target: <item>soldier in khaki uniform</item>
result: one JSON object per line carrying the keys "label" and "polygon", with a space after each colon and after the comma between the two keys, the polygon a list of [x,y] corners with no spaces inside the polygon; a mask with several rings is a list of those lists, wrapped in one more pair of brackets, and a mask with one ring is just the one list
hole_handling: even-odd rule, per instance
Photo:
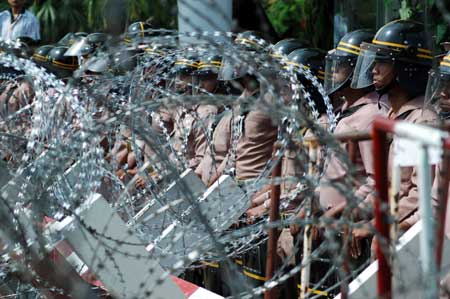
{"label": "soldier in khaki uniform", "polygon": [[[214,118],[219,110],[217,106],[208,104],[196,104],[191,107],[182,107],[173,113],[166,112],[161,114],[161,120],[170,127],[173,127],[173,134],[172,139],[174,149],[186,159],[190,168],[196,169],[205,154],[208,145],[207,140],[210,129]],[[185,87],[194,85],[194,92],[198,94],[215,94],[220,90],[217,78],[221,62],[221,57],[216,55],[208,54],[200,58],[199,63],[195,62],[190,59],[190,67],[194,67],[189,72],[189,77],[184,76],[184,80],[190,81],[189,84],[183,84]],[[177,89],[182,88],[179,83]],[[184,93],[189,92],[185,89]],[[180,81],[183,78],[179,77]],[[181,67],[181,61],[179,66]]]}
{"label": "soldier in khaki uniform", "polygon": [[[231,123],[232,119],[232,110],[227,109],[219,115],[220,119],[214,127],[214,131],[212,137],[212,145],[208,147],[205,155],[200,164],[196,169],[196,173],[201,177],[203,182],[207,185],[211,185],[219,176],[219,167],[222,173],[224,165],[221,166],[231,147],[232,132],[231,131],[232,127]],[[266,41],[262,38],[258,32],[252,31],[246,31],[239,34],[234,41],[236,48],[245,53],[262,53],[268,45]],[[223,71],[219,75],[219,79],[223,81],[228,81],[230,78],[225,77]]]}
{"label": "soldier in khaki uniform", "polygon": [[[387,24],[378,31],[372,43],[362,43],[362,52],[358,59],[357,69],[352,84],[357,87],[372,83],[379,94],[387,95],[391,107],[386,118],[394,120],[401,120],[414,123],[429,124],[436,122],[437,114],[424,106],[424,100],[428,71],[431,66],[432,59],[431,52],[428,48],[428,41],[423,24],[412,21],[399,20]],[[401,167],[401,183],[400,187],[398,220],[400,224],[400,229],[409,222],[411,217],[418,206],[417,176],[415,167]],[[372,232],[369,225],[365,225],[361,228],[353,229],[351,251],[353,257],[361,255],[360,241],[371,236]],[[374,195],[369,193],[360,207],[359,217],[371,219],[371,212]],[[389,166],[393,160],[393,146],[391,145],[389,152]]]}
{"label": "soldier in khaki uniform", "polygon": [[[213,168],[217,166],[213,177],[208,180],[210,184],[216,180],[223,174],[231,174],[235,176],[238,183],[251,198],[260,190],[253,190],[253,184],[262,173],[267,163],[272,158],[273,146],[277,138],[278,126],[272,123],[271,117],[259,107],[257,107],[260,94],[259,83],[255,75],[251,73],[248,62],[236,61],[231,57],[225,57],[220,74],[221,80],[227,81],[234,86],[239,86],[242,90],[240,97],[236,100],[237,104],[233,106],[231,111],[224,116],[215,130],[222,135],[217,137],[229,137],[222,141],[218,140],[214,142],[221,145],[222,149],[228,149],[220,165],[214,164]],[[265,263],[265,244],[251,249],[244,254],[242,263],[243,271],[249,283],[259,285],[264,281]],[[216,130],[223,125],[223,132]],[[257,65],[252,65],[255,70]],[[248,54],[242,53],[243,57]],[[251,36],[245,38],[250,40]]]}
{"label": "soldier in khaki uniform", "polygon": [[[440,58],[442,58],[437,69],[430,71],[429,76],[426,94],[426,107],[433,107],[436,112],[438,113],[441,120],[446,121],[450,118],[450,51]],[[439,186],[438,175],[441,171],[441,167],[436,167],[436,176],[432,188],[432,203],[435,215],[442,209],[438,200]],[[420,220],[420,212],[418,208],[412,215],[399,224],[400,229],[406,230],[416,223]],[[440,299],[447,299],[450,295],[450,272],[440,281],[441,288]],[[445,237],[450,239],[450,202],[447,203],[445,225]],[[444,251],[444,255],[449,254]]]}
{"label": "soldier in khaki uniform", "polygon": [[[325,89],[333,103],[339,103],[343,100],[343,105],[337,109],[338,121],[335,131],[337,133],[346,133],[361,130],[368,130],[376,117],[386,115],[389,105],[385,97],[379,98],[375,92],[371,92],[370,86],[359,89],[352,89],[350,85],[360,49],[359,45],[365,41],[371,41],[374,35],[368,30],[359,30],[349,33],[342,38],[336,49],[330,50],[326,58]],[[326,166],[324,176],[318,189],[319,205],[327,217],[334,216],[333,209],[345,202],[345,197],[327,182],[332,181],[335,185],[344,180],[348,173],[348,169],[338,158],[335,153],[331,153]],[[371,142],[359,142],[356,155],[360,174],[367,177],[366,183],[358,187],[358,193],[364,194],[373,187],[373,155]],[[298,228],[293,226],[292,232],[297,234]]]}

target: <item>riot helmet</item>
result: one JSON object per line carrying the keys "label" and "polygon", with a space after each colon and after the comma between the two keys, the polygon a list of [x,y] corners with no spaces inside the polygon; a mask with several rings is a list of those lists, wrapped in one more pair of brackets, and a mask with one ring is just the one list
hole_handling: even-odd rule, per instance
{"label": "riot helmet", "polygon": [[78,57],[74,56],[66,56],[64,55],[68,48],[64,46],[57,46],[49,51],[48,56],[48,64],[47,68],[52,72],[59,78],[64,78],[71,77],[74,71],[78,69],[79,66],[78,61]]}
{"label": "riot helmet", "polygon": [[196,69],[193,74],[197,76],[218,75],[222,65],[222,58],[220,55],[216,54],[208,54],[208,53],[200,57],[197,67],[197,71]]}
{"label": "riot helmet", "polygon": [[32,56],[32,60],[38,65],[47,68],[48,66],[49,59],[48,56],[49,52],[54,48],[54,45],[44,45],[42,46],[37,48],[33,54]]}
{"label": "riot helmet", "polygon": [[212,53],[207,53],[200,57],[197,68],[193,73],[194,77],[194,83],[196,87],[194,90],[194,93],[205,91],[212,93],[215,93],[218,89],[219,86],[218,81],[218,76],[220,72],[222,65],[222,58],[220,55]]}
{"label": "riot helmet", "polygon": [[56,45],[59,46],[64,46],[69,47],[74,44],[74,43],[80,39],[84,38],[88,36],[88,34],[84,32],[77,32],[75,33],[71,32],[69,33],[68,33],[62,38],[58,41]]}
{"label": "riot helmet", "polygon": [[153,58],[159,58],[163,57],[167,55],[167,50],[160,45],[158,44],[153,44],[149,46],[144,48],[144,52],[146,57]]}
{"label": "riot helmet", "polygon": [[146,39],[151,36],[151,34],[150,30],[152,29],[151,25],[145,22],[140,21],[138,22],[132,23],[128,28],[125,37],[124,41],[127,43],[144,43],[148,40]]}
{"label": "riot helmet", "polygon": [[65,54],[67,56],[74,56],[85,57],[95,52],[95,50],[102,46],[108,39],[108,35],[104,33],[92,33],[85,37],[80,38],[73,43]]}
{"label": "riot helmet", "polygon": [[181,74],[192,75],[198,68],[198,61],[197,57],[193,55],[189,56],[179,55],[181,56],[178,56],[171,71],[172,74]]}
{"label": "riot helmet", "polygon": [[134,49],[128,49],[124,48],[114,53],[99,52],[94,56],[87,59],[83,65],[83,69],[89,73],[93,73],[98,74],[109,72],[115,75],[123,75],[128,72],[134,70],[137,65],[137,58],[138,52]]}
{"label": "riot helmet", "polygon": [[[440,106],[440,100],[443,98],[450,101],[450,51],[442,57],[438,67],[436,69],[430,70],[429,75],[427,86],[425,100],[426,98],[426,105],[430,105],[434,107],[437,112],[442,116],[444,114]],[[450,118],[450,113],[447,111],[445,111],[445,118]]]}
{"label": "riot helmet", "polygon": [[324,50],[315,48],[306,48],[304,49],[299,49],[295,50],[288,55],[287,60],[288,58],[287,64],[293,66],[294,68],[298,68],[302,67],[311,71],[311,73],[315,76],[323,83],[325,73],[324,69],[325,59],[326,52]]}
{"label": "riot helmet", "polygon": [[326,112],[326,107],[323,98],[318,89],[312,82],[310,78],[302,72],[298,71],[302,68],[310,71],[312,75],[318,78],[319,82],[323,82],[325,71],[324,73],[326,51],[316,48],[307,48],[303,49],[299,49],[294,51],[288,55],[285,68],[293,68],[297,80],[301,83],[311,96],[312,99],[319,114],[322,114]]}
{"label": "riot helmet", "polygon": [[325,77],[324,86],[325,92],[329,95],[350,86],[352,78],[360,50],[361,43],[366,42],[370,42],[373,40],[374,34],[370,29],[361,29],[347,33],[340,41],[335,49],[329,51],[326,57]]}
{"label": "riot helmet", "polygon": [[243,50],[255,52],[260,52],[265,50],[269,45],[269,43],[263,38],[262,34],[256,31],[244,31],[246,32],[239,33],[236,38],[235,37],[234,44],[239,48]]}
{"label": "riot helmet", "polygon": [[272,47],[270,51],[270,56],[277,59],[281,59],[283,56],[287,56],[288,55],[295,50],[298,49],[309,47],[309,43],[308,42],[293,38],[287,38],[289,39],[284,39],[278,42],[274,45]]}
{"label": "riot helmet", "polygon": [[132,71],[135,69],[138,63],[138,51],[137,51],[133,49],[124,49],[120,51],[113,54],[112,61],[112,69],[115,73],[122,74]]}
{"label": "riot helmet", "polygon": [[183,55],[178,55],[170,71],[170,79],[166,81],[166,85],[167,89],[172,90],[178,94],[189,94],[192,90],[191,88],[193,84],[193,73],[197,70],[198,66],[198,60],[197,56],[191,53],[186,53]]}
{"label": "riot helmet", "polygon": [[[409,97],[413,98],[425,92],[428,71],[431,67],[432,59],[431,52],[425,31],[424,24],[409,20],[396,20],[385,25],[379,29],[371,43],[362,42],[361,46],[361,50],[352,80],[351,88],[365,88],[373,84],[377,92],[381,95],[388,93],[394,87],[398,85],[407,92]],[[394,78],[389,80],[384,76],[377,75],[378,71],[386,68],[390,65],[395,73],[390,75]]]}

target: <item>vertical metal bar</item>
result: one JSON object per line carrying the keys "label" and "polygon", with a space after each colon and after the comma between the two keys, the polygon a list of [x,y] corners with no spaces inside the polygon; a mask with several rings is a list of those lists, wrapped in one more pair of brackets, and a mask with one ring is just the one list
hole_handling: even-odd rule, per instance
{"label": "vertical metal bar", "polygon": [[[378,240],[376,247],[376,254],[378,259],[377,288],[378,298],[388,299],[392,299],[392,274],[390,264],[390,255],[388,246],[384,246],[387,250],[383,250],[383,244],[389,244],[390,240],[389,231],[389,219],[386,207],[388,204],[388,181],[387,177],[388,159],[388,145],[385,131],[380,130],[386,125],[386,120],[376,120],[372,129],[373,145],[375,155],[374,160],[375,177],[377,194],[377,198],[374,203],[375,217],[375,225],[378,232],[378,237],[384,238],[384,240]],[[389,125],[392,129],[393,124]]]}
{"label": "vertical metal bar", "polygon": [[[312,241],[312,224],[307,224],[303,233],[303,256],[302,263],[303,267],[301,273],[301,279],[300,298],[304,299],[307,297],[309,284],[311,275],[311,263]],[[309,164],[308,173],[311,177],[316,173],[317,155],[317,143],[318,142],[314,141],[309,144],[308,148],[309,158]],[[306,219],[307,221],[312,219],[312,198],[308,198],[305,206],[306,212]]]}
{"label": "vertical metal bar", "polygon": [[425,284],[425,294],[424,298],[438,298],[438,281],[435,264],[434,243],[434,226],[433,213],[431,201],[431,178],[428,149],[423,145],[419,148],[418,157],[418,176],[419,182],[418,186],[419,192],[419,208],[422,221],[422,232],[420,236],[420,248],[421,264]]}
{"label": "vertical metal bar", "polygon": [[[307,295],[309,286],[310,279],[311,265],[310,256],[311,258],[312,244],[312,225],[309,224],[304,227],[303,249],[303,253],[302,264],[303,267],[301,271],[301,281],[300,298],[305,299]],[[307,220],[311,219],[311,202],[308,198],[308,203],[305,208],[308,210],[306,215],[307,215],[305,219]]]}
{"label": "vertical metal bar", "polygon": [[[448,201],[448,192],[450,177],[450,154],[444,146],[444,155],[440,171],[438,175],[438,198],[439,206],[437,210],[437,214],[436,241],[436,270],[439,274],[442,260],[443,249],[445,230],[445,223],[447,215],[446,216]],[[450,139],[449,142],[450,145]]]}
{"label": "vertical metal bar", "polygon": [[[278,258],[276,251],[279,234],[278,227],[271,227],[268,232],[268,246],[266,268],[266,280],[270,280],[272,278],[276,268],[279,263]],[[281,191],[280,189],[280,185],[275,182],[276,179],[281,177],[281,161],[278,161],[274,168],[272,172],[272,178],[270,206],[270,210],[269,215],[270,223],[273,223],[279,220],[279,213],[280,195]],[[264,295],[264,299],[273,299],[277,298],[277,290],[274,288],[266,291]],[[274,156],[276,151],[276,147],[274,150]]]}
{"label": "vertical metal bar", "polygon": [[[307,224],[304,229],[303,248],[303,254],[302,263],[303,267],[301,273],[301,281],[300,298],[302,299],[306,298],[310,281],[311,264],[312,240],[312,224]],[[316,142],[310,142],[309,145],[309,168],[308,172],[310,176],[314,175],[316,170],[317,156],[317,146]],[[308,198],[305,206],[306,212],[306,216],[305,220],[307,221],[312,219],[312,198]]]}
{"label": "vertical metal bar", "polygon": [[[348,294],[349,278],[351,273],[350,268],[348,262],[349,252],[349,231],[347,227],[345,227],[343,233],[342,242],[343,240],[343,255],[342,270],[343,278],[341,282],[341,288],[340,286],[341,294],[341,299],[348,299]],[[356,162],[357,156],[357,148],[358,142],[350,140],[348,142],[348,153],[351,161],[355,166]]]}
{"label": "vertical metal bar", "polygon": [[391,186],[390,191],[390,211],[393,221],[394,221],[391,227],[391,239],[394,244],[397,242],[398,236],[398,204],[400,188],[401,178],[400,173],[400,166],[394,164],[392,168]]}

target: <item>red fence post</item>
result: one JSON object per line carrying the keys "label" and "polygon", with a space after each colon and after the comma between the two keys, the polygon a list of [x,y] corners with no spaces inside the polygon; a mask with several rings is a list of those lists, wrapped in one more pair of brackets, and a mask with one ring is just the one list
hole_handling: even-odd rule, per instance
{"label": "red fence post", "polygon": [[377,284],[378,298],[388,299],[392,299],[392,273],[390,263],[390,259],[389,246],[383,246],[384,243],[389,244],[390,240],[390,228],[388,213],[389,198],[388,197],[388,180],[387,176],[388,170],[388,151],[389,151],[386,132],[393,131],[394,122],[381,119],[377,119],[374,123],[372,132],[374,153],[375,153],[374,161],[377,198],[374,205],[375,213],[375,224],[379,237],[384,239],[377,242],[376,251],[378,261]]}

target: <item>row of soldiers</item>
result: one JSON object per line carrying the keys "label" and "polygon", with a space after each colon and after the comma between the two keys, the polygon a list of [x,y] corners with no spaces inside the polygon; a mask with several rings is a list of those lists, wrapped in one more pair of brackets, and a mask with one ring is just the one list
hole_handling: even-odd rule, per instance
{"label": "row of soldiers", "polygon": [[[243,222],[249,225],[267,217],[271,202],[270,184],[254,185],[266,171],[268,161],[272,160],[275,143],[283,133],[283,125],[273,120],[273,116],[263,105],[268,93],[258,74],[264,72],[265,65],[231,57],[225,53],[199,52],[186,50],[166,70],[158,65],[171,51],[154,43],[155,36],[148,36],[149,25],[139,22],[130,26],[124,44],[126,49],[100,57],[98,53],[110,43],[117,43],[105,34],[70,34],[55,45],[48,45],[37,48],[32,56],[33,61],[67,82],[75,76],[84,80],[110,72],[120,75],[134,70],[139,63],[138,54],[144,52],[150,55],[158,72],[167,72],[154,85],[170,91],[171,95],[200,97],[204,95],[219,99],[221,95],[236,95],[237,101],[227,105],[211,101],[176,107],[163,105],[151,116],[149,125],[164,139],[166,134],[174,154],[172,158],[179,167],[192,169],[208,187],[213,185],[222,174],[229,174],[249,196],[249,208],[243,216]],[[366,131],[371,128],[375,118],[381,117],[421,124],[435,124],[450,113],[450,54],[433,57],[423,24],[412,21],[398,20],[385,25],[375,33],[370,30],[356,30],[345,35],[334,50],[327,51],[310,47],[303,41],[287,38],[270,47],[256,32],[243,32],[232,41],[242,55],[266,55],[272,63],[294,72],[296,78],[308,92],[315,110],[315,122],[326,130],[336,121],[335,133]],[[305,197],[313,197],[312,216],[319,224],[341,219],[344,212],[350,212],[358,225],[351,229],[350,264],[355,270],[368,260],[373,235],[374,169],[374,154],[371,141],[357,142],[356,154],[352,159],[356,167],[356,176],[337,152],[333,151],[323,157],[323,174],[318,185],[298,190],[299,178],[306,175],[305,162],[299,158],[305,150],[292,141],[281,158],[281,214],[289,220],[304,219],[309,211],[304,208]],[[139,173],[137,160],[150,158],[155,153],[142,142],[139,153],[130,146],[130,131],[123,127],[108,153],[108,159],[115,161],[117,177],[125,182],[134,178],[136,189],[146,188],[149,179]],[[402,167],[398,219],[399,230],[404,232],[419,220],[417,170],[413,167]],[[262,242],[234,260],[252,285],[261,285],[265,280],[266,243]],[[7,86],[0,98],[0,116],[6,117],[32,101],[31,82],[21,81],[19,87]],[[302,227],[293,225],[281,231],[277,253],[291,268],[302,261],[297,247]],[[218,293],[227,295],[231,292],[221,278],[221,263],[208,263],[201,272],[202,278],[195,281]],[[288,91],[279,93],[285,105],[297,105],[299,109],[308,109],[305,102],[294,103],[291,87],[281,72],[274,78]],[[333,263],[314,262],[312,279],[316,283]],[[316,225],[314,229],[314,245],[318,247],[325,238],[326,225]],[[324,91],[304,75],[306,69],[323,85]],[[316,130],[301,130],[301,138],[314,135]],[[244,105],[250,99],[261,99],[258,105]],[[436,181],[433,196],[434,206],[438,207]],[[352,181],[350,191],[348,181],[350,174],[362,179]],[[325,289],[336,282],[335,278],[321,285]],[[148,68],[146,76],[158,76],[154,69]],[[326,257],[331,259],[337,252],[326,252]],[[389,155],[392,162],[394,152],[391,145]],[[437,67],[432,70],[433,59],[437,59]],[[330,98],[330,103],[324,102],[324,94]],[[298,290],[286,290],[288,295]],[[447,235],[450,230],[447,220]],[[332,228],[339,231],[343,227]]]}

